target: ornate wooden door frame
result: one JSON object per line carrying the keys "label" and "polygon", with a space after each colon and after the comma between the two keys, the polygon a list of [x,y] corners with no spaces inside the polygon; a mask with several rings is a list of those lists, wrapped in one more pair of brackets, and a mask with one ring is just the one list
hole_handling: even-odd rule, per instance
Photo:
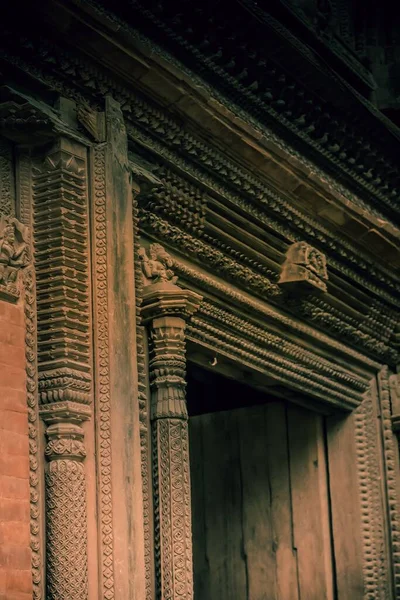
{"label": "ornate wooden door frame", "polygon": [[[141,292],[143,317],[149,328],[152,442],[152,463],[155,500],[155,524],[156,598],[175,599],[192,597],[192,574],[190,528],[190,475],[188,467],[187,413],[184,398],[185,341],[212,356],[216,354],[255,373],[269,372],[288,389],[323,402],[329,417],[328,439],[330,456],[332,526],[337,542],[335,565],[339,598],[351,597],[372,600],[397,597],[399,581],[393,577],[393,569],[397,569],[397,507],[395,461],[396,448],[391,426],[388,371],[370,360],[361,376],[358,366],[363,357],[330,338],[329,343],[336,353],[346,353],[358,368],[344,370],[334,359],[326,360],[315,348],[303,349],[303,355],[283,336],[279,340],[273,333],[237,317],[226,307],[211,299],[210,291],[216,291],[221,284],[157,244],[145,243],[145,248],[140,249],[137,266],[141,266],[145,285]],[[224,285],[224,293],[235,303],[245,303],[253,309],[268,314],[268,307],[246,297]],[[198,297],[188,310],[184,299],[194,292],[177,287],[175,273],[179,273],[186,284],[205,293],[202,302]],[[313,370],[306,381],[302,371],[303,366],[312,357]],[[322,334],[316,330],[312,333],[322,346],[329,342]],[[357,528],[359,546],[355,547],[349,531]],[[348,571],[354,567],[360,574],[349,582]],[[343,475],[343,464],[352,463],[347,475]],[[349,486],[349,493],[343,495],[341,485]],[[390,556],[390,547],[394,549],[393,560]]]}

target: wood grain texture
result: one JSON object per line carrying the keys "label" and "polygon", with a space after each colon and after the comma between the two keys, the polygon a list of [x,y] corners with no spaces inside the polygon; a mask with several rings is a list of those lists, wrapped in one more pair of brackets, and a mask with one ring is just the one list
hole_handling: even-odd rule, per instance
{"label": "wood grain texture", "polygon": [[357,469],[354,427],[354,415],[344,417],[331,417],[327,419],[327,434],[330,480],[337,483],[331,487],[332,528],[334,539],[335,562],[337,577],[337,591],[339,600],[345,600],[349,597],[353,600],[362,600],[364,596],[363,569],[363,556],[361,540],[361,528],[358,474]]}
{"label": "wood grain texture", "polygon": [[333,592],[329,510],[322,417],[279,401],[260,406],[197,416],[190,419],[190,453],[191,457],[195,600],[304,600],[333,600]]}

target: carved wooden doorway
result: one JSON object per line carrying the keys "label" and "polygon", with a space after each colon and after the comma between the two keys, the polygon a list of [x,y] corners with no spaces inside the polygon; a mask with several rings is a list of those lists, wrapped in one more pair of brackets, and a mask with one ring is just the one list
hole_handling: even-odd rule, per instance
{"label": "carved wooden doorway", "polygon": [[189,365],[188,382],[189,433],[191,466],[194,575],[195,600],[334,600],[335,592],[329,497],[329,479],[324,416],[315,412],[215,374]]}

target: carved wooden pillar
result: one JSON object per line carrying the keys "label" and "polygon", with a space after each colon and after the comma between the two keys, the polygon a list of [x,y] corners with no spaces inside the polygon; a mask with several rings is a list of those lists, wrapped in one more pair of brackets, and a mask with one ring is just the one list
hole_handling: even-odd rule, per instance
{"label": "carved wooden pillar", "polygon": [[88,251],[88,215],[86,147],[80,143],[60,137],[53,145],[49,153],[37,160],[33,180],[34,220],[38,323],[38,375],[40,414],[46,425],[47,444],[45,451],[48,462],[45,479],[46,487],[46,503],[47,599],[52,600],[88,600],[86,479],[83,461],[86,455],[82,424],[91,414],[91,389]]}
{"label": "carved wooden pillar", "polygon": [[161,246],[154,244],[150,248],[150,260],[142,250],[141,258],[147,284],[143,291],[142,315],[149,326],[151,344],[150,359],[151,410],[155,525],[155,547],[157,598],[164,600],[193,599],[192,540],[188,424],[188,418],[185,396],[185,372],[186,368],[185,349],[185,322],[198,308],[201,298],[198,294],[178,287],[172,273],[169,269],[170,259]]}

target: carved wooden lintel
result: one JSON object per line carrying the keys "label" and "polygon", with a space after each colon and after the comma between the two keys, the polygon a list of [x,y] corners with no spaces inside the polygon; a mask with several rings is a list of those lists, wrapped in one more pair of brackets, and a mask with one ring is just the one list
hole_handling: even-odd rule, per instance
{"label": "carved wooden lintel", "polygon": [[286,258],[282,268],[279,284],[285,287],[289,287],[297,289],[310,289],[319,290],[323,292],[327,291],[326,281],[328,280],[325,255],[315,248],[312,247],[305,242],[298,242],[291,245],[286,252]]}
{"label": "carved wooden lintel", "polygon": [[191,511],[187,412],[185,396],[185,371],[186,367],[185,348],[185,321],[198,309],[201,299],[200,295],[188,290],[183,290],[176,285],[176,278],[170,268],[172,261],[163,248],[157,244],[150,247],[150,260],[143,249],[141,253],[143,274],[147,284],[143,291],[142,315],[150,330],[151,350],[149,367],[151,392],[151,414],[153,445],[153,479],[155,502],[155,534],[156,560],[157,598],[173,600],[180,598],[193,599],[193,581]]}

